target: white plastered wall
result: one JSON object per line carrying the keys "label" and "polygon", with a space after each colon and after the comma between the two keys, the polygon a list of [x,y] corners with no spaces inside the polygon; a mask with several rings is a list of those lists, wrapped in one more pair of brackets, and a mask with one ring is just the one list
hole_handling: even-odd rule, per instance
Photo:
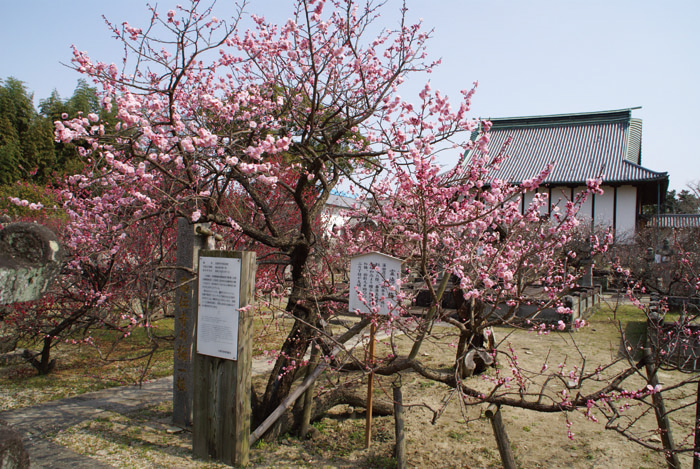
{"label": "white plastered wall", "polygon": [[559,210],[564,214],[566,209],[566,204],[571,198],[571,188],[567,187],[552,187],[551,191],[550,204],[550,210],[556,207],[559,207]]}
{"label": "white plastered wall", "polygon": [[618,187],[617,194],[616,229],[615,238],[616,242],[624,243],[633,241],[636,226],[637,194],[636,188],[632,186],[627,185]]}
{"label": "white plastered wall", "polygon": [[615,188],[608,186],[602,186],[603,194],[595,194],[594,201],[594,207],[595,227],[604,229],[613,226],[613,221],[615,206]]}
{"label": "white plastered wall", "polygon": [[[530,205],[533,201],[535,196],[535,192],[528,191],[524,193],[524,211],[527,211]],[[541,215],[547,215],[549,212],[548,201],[539,207],[539,211]],[[547,198],[550,191],[546,188],[538,188],[537,193],[543,194]]]}
{"label": "white plastered wall", "polygon": [[[577,215],[583,224],[584,223],[590,224],[592,218],[593,208],[592,197],[593,196],[589,195],[584,203],[581,205]],[[588,189],[585,187],[578,187],[574,189],[574,199],[578,198],[580,193]]]}
{"label": "white plastered wall", "polygon": [[[582,224],[590,226],[591,217],[595,216],[595,227],[603,229],[615,225],[615,242],[622,243],[633,241],[636,225],[636,190],[632,185],[619,186],[616,192],[614,187],[603,186],[603,194],[590,195],[580,208],[577,216],[581,220]],[[572,198],[572,189],[568,187],[552,187],[549,204],[551,209],[558,205],[563,212],[566,202]],[[533,198],[534,194],[530,192],[524,194],[526,210]],[[574,199],[587,188],[582,186],[573,189]],[[546,213],[545,207],[541,212]],[[543,193],[548,189],[542,189]]]}

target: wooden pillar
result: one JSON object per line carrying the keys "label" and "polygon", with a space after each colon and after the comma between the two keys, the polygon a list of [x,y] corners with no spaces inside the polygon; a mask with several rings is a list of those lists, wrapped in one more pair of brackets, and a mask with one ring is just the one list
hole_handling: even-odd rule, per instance
{"label": "wooden pillar", "polygon": [[[240,259],[239,298],[239,311],[230,311],[238,315],[237,330],[236,360],[195,353],[194,365],[193,451],[196,456],[206,459],[215,459],[229,465],[244,466],[248,463],[250,440],[252,353],[251,335],[252,325],[252,312],[245,307],[253,303],[256,266],[256,257],[254,252],[200,251],[201,259],[213,257]],[[203,344],[198,344],[197,350],[203,350]]]}
{"label": "wooden pillar", "polygon": [[176,275],[176,281],[178,286],[175,297],[174,324],[175,339],[174,343],[173,372],[173,424],[183,427],[190,427],[192,423],[193,379],[192,365],[195,327],[196,301],[194,296],[197,260],[198,253],[207,243],[206,238],[195,235],[195,226],[184,218],[179,218],[177,225],[177,242],[176,263],[179,268]]}

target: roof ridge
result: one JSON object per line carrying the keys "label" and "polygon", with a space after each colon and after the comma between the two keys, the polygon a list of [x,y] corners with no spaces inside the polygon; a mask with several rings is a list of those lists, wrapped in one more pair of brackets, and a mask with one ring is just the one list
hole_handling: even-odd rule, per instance
{"label": "roof ridge", "polygon": [[495,127],[499,128],[520,127],[536,127],[562,125],[582,124],[613,122],[627,122],[631,120],[632,110],[637,108],[630,108],[626,109],[591,112],[533,116],[494,118],[489,119]]}

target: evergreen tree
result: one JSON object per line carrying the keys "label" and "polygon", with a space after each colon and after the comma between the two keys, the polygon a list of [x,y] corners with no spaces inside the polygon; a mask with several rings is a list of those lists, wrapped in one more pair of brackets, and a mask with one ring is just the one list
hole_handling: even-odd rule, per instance
{"label": "evergreen tree", "polygon": [[665,200],[661,206],[661,212],[669,214],[693,214],[700,213],[700,198],[695,194],[687,189],[683,189],[679,193],[674,190],[670,190],[667,192]]}
{"label": "evergreen tree", "polygon": [[98,97],[96,88],[90,87],[84,79],[79,79],[73,94],[65,103],[66,111],[71,119],[72,118],[77,117],[81,112],[84,116],[90,113],[100,114],[101,110],[100,102]]}
{"label": "evergreen tree", "polygon": [[19,176],[18,166],[21,157],[19,140],[17,133],[8,116],[0,114],[0,184],[6,185],[15,182]]}
{"label": "evergreen tree", "polygon": [[0,114],[8,118],[20,138],[27,132],[35,113],[33,105],[33,95],[27,92],[23,82],[12,77],[10,77],[5,80],[0,80]]}
{"label": "evergreen tree", "polygon": [[61,98],[57,90],[54,88],[49,98],[43,99],[39,101],[39,113],[46,118],[52,123],[55,121],[60,120],[63,113],[67,113],[67,107]]}
{"label": "evergreen tree", "polygon": [[56,143],[54,140],[54,128],[51,121],[41,116],[36,116],[28,133],[29,138],[34,144],[34,155],[32,177],[38,182],[44,183],[48,182],[51,175],[56,169],[57,162],[55,149]]}
{"label": "evergreen tree", "polygon": [[0,131],[2,142],[2,174],[0,180],[4,184],[14,182],[18,179],[33,180],[44,182],[54,169],[56,159],[54,147],[53,126],[50,121],[37,114],[33,104],[33,94],[29,92],[21,81],[12,77],[0,81],[0,116],[2,123]]}

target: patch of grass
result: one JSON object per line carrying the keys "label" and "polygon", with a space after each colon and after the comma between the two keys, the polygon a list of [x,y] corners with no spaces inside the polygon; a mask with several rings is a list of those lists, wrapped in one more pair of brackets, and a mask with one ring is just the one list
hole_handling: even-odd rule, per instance
{"label": "patch of grass", "polygon": [[630,322],[646,322],[646,317],[645,312],[633,305],[625,304],[620,304],[615,307],[605,304],[595,310],[589,321],[592,325],[603,323],[608,323],[612,321],[617,322],[619,321],[623,326]]}
{"label": "patch of grass", "polygon": [[[378,421],[373,430],[373,441],[384,442],[393,441],[395,436],[393,426],[386,426],[380,423],[382,421]],[[363,438],[364,436],[364,429],[363,431]]]}
{"label": "patch of grass", "polygon": [[257,449],[261,450],[270,449],[273,445],[269,442],[263,439],[258,439],[254,445],[253,446],[254,449]]}
{"label": "patch of grass", "polygon": [[397,460],[393,457],[386,456],[374,454],[367,457],[361,467],[369,468],[384,469],[392,469],[397,467]]}
{"label": "patch of grass", "polygon": [[[311,452],[321,458],[327,459],[344,458],[355,451],[364,449],[364,427],[365,423],[364,419],[347,419],[339,422],[329,418],[323,418],[320,422],[324,424],[319,430],[321,434],[317,437],[304,441],[303,444],[307,451]],[[377,432],[373,432],[373,441],[377,435]],[[381,425],[377,425],[374,429],[378,429]]]}
{"label": "patch of grass", "polygon": [[484,457],[488,459],[495,460],[500,459],[500,456],[497,455],[495,451],[490,448],[485,447],[481,447],[476,451],[482,453]]}
{"label": "patch of grass", "polygon": [[615,308],[610,305],[604,305],[598,309],[590,319],[590,326],[597,334],[608,338],[611,342],[616,341],[620,342],[620,330],[624,335],[625,344],[620,343],[620,351],[623,352],[623,347],[627,349],[626,353],[631,353],[633,358],[641,358],[641,350],[646,339],[647,318],[645,312],[633,305],[619,305]]}
{"label": "patch of grass", "polygon": [[255,315],[253,321],[253,351],[252,349],[253,356],[263,355],[267,352],[280,349],[290,330],[293,324],[293,319],[288,315],[281,312],[266,312]]}
{"label": "patch of grass", "polygon": [[149,406],[145,408],[137,410],[132,413],[132,417],[140,421],[145,421],[157,419],[163,420],[168,419],[172,416],[172,400],[168,400],[157,404]]}
{"label": "patch of grass", "polygon": [[323,419],[321,420],[313,421],[312,426],[315,428],[321,433],[323,434],[327,430],[327,426],[324,420]]}
{"label": "patch of grass", "polygon": [[[174,323],[173,319],[164,319],[157,322],[155,327],[150,330],[136,328],[128,338],[121,338],[119,332],[104,330],[93,330],[94,346],[83,344],[58,343],[52,351],[52,357],[56,359],[56,367],[49,375],[40,376],[32,366],[25,362],[0,367],[0,387],[11,392],[12,399],[6,399],[0,405],[0,410],[12,409],[122,385],[133,384],[141,380],[149,380],[172,375],[173,345],[172,340]],[[152,348],[152,342],[149,334],[158,335],[158,346],[150,358],[137,358],[148,353]]]}
{"label": "patch of grass", "polygon": [[354,429],[356,430],[351,431],[348,436],[350,440],[354,442],[360,444],[358,443],[364,442],[364,432],[358,429]]}

